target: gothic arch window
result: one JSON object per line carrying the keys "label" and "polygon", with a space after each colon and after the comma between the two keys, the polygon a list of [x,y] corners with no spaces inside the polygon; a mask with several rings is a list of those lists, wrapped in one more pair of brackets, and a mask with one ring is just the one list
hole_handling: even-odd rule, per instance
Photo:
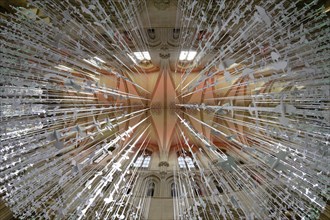
{"label": "gothic arch window", "polygon": [[175,183],[173,182],[171,185],[171,197],[177,197],[178,193],[177,195],[177,187]]}
{"label": "gothic arch window", "polygon": [[151,39],[155,39],[156,37],[155,33],[155,29],[151,28],[153,29],[148,29],[147,31],[148,35],[150,38]]}
{"label": "gothic arch window", "polygon": [[155,183],[153,182],[149,182],[148,186],[146,187],[148,187],[147,190],[147,196],[152,197],[154,196],[155,190]]}
{"label": "gothic arch window", "polygon": [[175,40],[179,38],[180,33],[180,29],[173,29],[173,39],[175,39]]}
{"label": "gothic arch window", "polygon": [[181,154],[180,156],[179,154],[178,161],[179,168],[195,168],[195,165],[191,157],[192,156]]}
{"label": "gothic arch window", "polygon": [[152,175],[145,178],[142,184],[144,191],[143,191],[147,197],[151,197],[158,196],[160,192],[159,193],[160,183],[160,179],[159,177],[155,175]]}
{"label": "gothic arch window", "polygon": [[151,158],[151,156],[152,152],[147,150],[144,151],[144,152],[139,155],[133,164],[133,167],[146,168],[148,168],[150,164]]}

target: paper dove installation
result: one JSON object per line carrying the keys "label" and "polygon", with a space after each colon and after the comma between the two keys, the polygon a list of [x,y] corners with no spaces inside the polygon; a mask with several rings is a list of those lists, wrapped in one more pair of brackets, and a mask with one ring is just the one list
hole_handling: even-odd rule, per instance
{"label": "paper dove installation", "polygon": [[[329,217],[330,69],[330,20],[326,1],[308,0],[295,1],[221,0],[196,1],[188,0],[122,0],[61,0],[23,1],[21,7],[8,8],[0,14],[1,30],[0,34],[1,104],[0,194],[2,201],[17,219],[320,219]],[[9,217],[2,212],[0,219]]]}

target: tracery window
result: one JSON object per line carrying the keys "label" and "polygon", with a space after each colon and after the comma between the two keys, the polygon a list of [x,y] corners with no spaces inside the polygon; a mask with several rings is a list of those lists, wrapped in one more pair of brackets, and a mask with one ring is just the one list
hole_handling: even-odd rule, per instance
{"label": "tracery window", "polygon": [[178,159],[178,164],[180,168],[195,168],[195,166],[191,157],[189,156],[179,156]]}
{"label": "tracery window", "polygon": [[177,195],[177,189],[175,188],[177,188],[175,183],[173,182],[171,185],[171,197],[177,197],[178,193]]}
{"label": "tracery window", "polygon": [[149,182],[147,190],[147,196],[152,197],[154,196],[155,188],[155,183],[153,182]]}
{"label": "tracery window", "polygon": [[147,168],[149,167],[151,159],[151,154],[153,154],[149,151],[147,151],[143,152],[140,156],[139,155],[133,165],[134,167]]}

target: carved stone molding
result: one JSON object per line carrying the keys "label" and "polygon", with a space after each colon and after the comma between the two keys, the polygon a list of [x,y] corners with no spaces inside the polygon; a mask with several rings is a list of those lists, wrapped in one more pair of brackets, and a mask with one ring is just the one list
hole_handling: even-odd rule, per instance
{"label": "carved stone molding", "polygon": [[167,167],[169,167],[169,163],[165,161],[161,161],[161,163],[160,161],[158,165],[160,168],[160,175],[162,179],[164,179],[167,173]]}
{"label": "carved stone molding", "polygon": [[161,53],[159,54],[160,58],[165,59],[166,59],[170,58],[170,54],[168,53]]}
{"label": "carved stone molding", "polygon": [[154,5],[157,9],[162,10],[164,10],[170,7],[170,0],[154,0]]}
{"label": "carved stone molding", "polygon": [[167,51],[169,49],[168,46],[169,45],[163,44],[160,49],[164,51]]}
{"label": "carved stone molding", "polygon": [[165,171],[161,171],[160,174],[161,179],[165,179],[165,178],[167,174],[167,172]]}
{"label": "carved stone molding", "polygon": [[169,163],[165,161],[160,161],[162,162],[159,162],[158,166],[160,167],[165,166],[165,167],[169,167]]}

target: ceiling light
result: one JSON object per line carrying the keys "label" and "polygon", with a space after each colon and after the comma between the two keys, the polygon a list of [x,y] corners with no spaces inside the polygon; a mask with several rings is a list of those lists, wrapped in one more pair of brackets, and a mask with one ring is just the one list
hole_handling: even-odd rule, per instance
{"label": "ceiling light", "polygon": [[190,61],[194,59],[197,54],[197,52],[195,51],[181,51],[179,58],[179,60],[184,61],[182,60],[186,60]]}

